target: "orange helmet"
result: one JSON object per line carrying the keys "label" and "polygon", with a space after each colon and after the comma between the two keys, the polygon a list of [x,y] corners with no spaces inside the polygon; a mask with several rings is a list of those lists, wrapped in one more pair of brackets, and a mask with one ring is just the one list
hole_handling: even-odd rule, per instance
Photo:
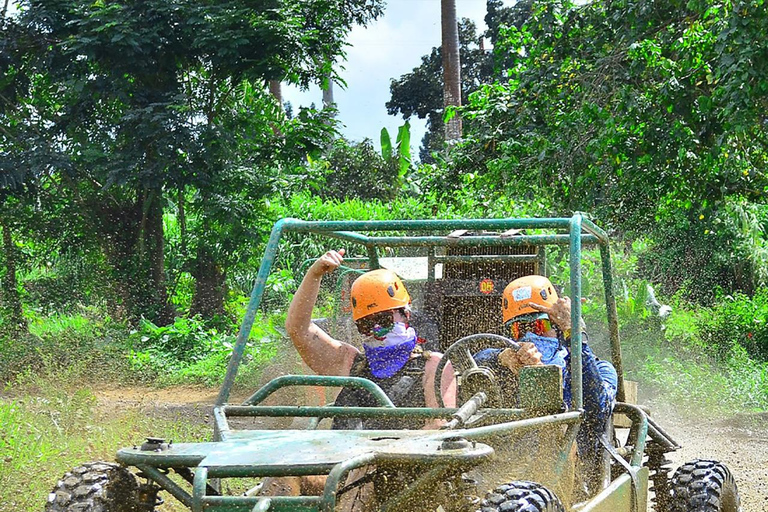
{"label": "orange helmet", "polygon": [[546,314],[532,308],[529,304],[533,303],[543,306],[552,306],[558,301],[558,295],[552,283],[545,277],[538,275],[530,275],[516,279],[507,285],[503,293],[503,320],[505,324],[512,319],[527,320],[532,320],[540,318],[547,318]]}
{"label": "orange helmet", "polygon": [[372,314],[393,309],[404,308],[410,304],[411,299],[404,285],[400,279],[393,271],[386,269],[378,269],[367,272],[359,277],[353,282],[350,292],[354,321]]}

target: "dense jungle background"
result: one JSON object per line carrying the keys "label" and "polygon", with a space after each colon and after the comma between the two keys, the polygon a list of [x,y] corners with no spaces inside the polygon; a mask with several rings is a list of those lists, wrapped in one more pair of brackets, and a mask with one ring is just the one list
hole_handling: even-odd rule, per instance
{"label": "dense jungle background", "polygon": [[[369,24],[387,8],[382,0],[146,1],[22,0],[11,13],[5,0],[0,22],[0,400],[0,510],[39,510],[57,476],[83,460],[105,458],[150,430],[175,439],[204,439],[211,430],[187,417],[151,413],[103,398],[107,389],[113,398],[145,390],[170,389],[172,394],[197,394],[220,385],[272,223],[285,216],[314,220],[568,216],[580,210],[611,234],[626,371],[647,396],[715,416],[747,415],[764,427],[768,398],[768,175],[768,13],[762,0],[599,0],[577,5],[565,0],[488,1],[487,32],[481,35],[469,20],[459,20],[462,106],[443,106],[442,48],[435,48],[412,72],[392,80],[389,112],[404,119],[398,134],[383,132],[378,142],[340,137],[333,107],[295,109],[279,100],[279,84],[327,84],[344,55],[346,37],[353,26]],[[254,390],[277,355],[292,351],[283,338],[284,315],[305,261],[327,249],[309,240],[293,239],[281,246],[237,382],[241,389]],[[599,318],[599,256],[586,254],[586,321]],[[420,144],[410,139],[409,117],[428,118],[429,131]],[[460,120],[461,138],[446,142],[444,124]],[[563,281],[568,269],[555,256],[546,271]]]}

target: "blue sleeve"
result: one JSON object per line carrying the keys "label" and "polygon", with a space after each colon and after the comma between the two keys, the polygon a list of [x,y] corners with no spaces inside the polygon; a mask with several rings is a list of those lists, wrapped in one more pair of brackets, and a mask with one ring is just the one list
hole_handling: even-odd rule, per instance
{"label": "blue sleeve", "polygon": [[503,349],[488,348],[476,353],[473,357],[477,364],[488,367],[494,370],[502,366],[498,363],[498,356],[502,351]]}
{"label": "blue sleeve", "polygon": [[[610,362],[598,359],[587,343],[582,343],[582,370],[583,404],[585,413],[584,422],[577,435],[577,441],[580,455],[593,464],[597,464],[601,453],[598,437],[605,431],[606,422],[612,413],[615,402],[618,378],[616,370]],[[572,399],[570,392],[570,372],[569,370],[565,389],[566,403],[571,407]],[[568,369],[570,370],[570,353],[568,359]]]}
{"label": "blue sleeve", "polygon": [[583,390],[584,406],[588,416],[592,415],[599,424],[603,424],[612,412],[615,400],[618,380],[616,371],[610,362],[598,359],[587,344],[582,344]]}

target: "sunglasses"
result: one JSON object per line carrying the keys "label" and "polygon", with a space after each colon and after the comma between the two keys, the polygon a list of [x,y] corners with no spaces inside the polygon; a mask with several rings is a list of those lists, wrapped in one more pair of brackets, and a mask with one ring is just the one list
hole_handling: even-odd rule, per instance
{"label": "sunglasses", "polygon": [[519,339],[524,336],[526,332],[531,332],[536,335],[540,336],[544,334],[552,328],[551,321],[545,318],[531,321],[524,321],[512,322],[510,326],[513,339]]}
{"label": "sunglasses", "polygon": [[359,333],[367,336],[374,335],[382,336],[391,331],[394,326],[394,315],[393,311],[385,311],[366,316],[356,321],[356,325]]}

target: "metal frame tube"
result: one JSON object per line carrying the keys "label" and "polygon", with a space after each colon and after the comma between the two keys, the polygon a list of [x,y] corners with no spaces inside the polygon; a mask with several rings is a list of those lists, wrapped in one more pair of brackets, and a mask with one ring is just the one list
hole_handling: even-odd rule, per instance
{"label": "metal frame tube", "polygon": [[319,509],[320,512],[332,512],[336,504],[336,492],[341,481],[351,470],[371,464],[375,461],[376,455],[372,453],[368,453],[354,457],[335,466],[328,475]]}
{"label": "metal frame tube", "polygon": [[629,463],[634,467],[641,466],[642,464],[649,427],[647,415],[638,407],[624,403],[617,403],[614,410],[615,412],[626,415],[632,420],[632,428],[630,431],[630,436],[627,441],[627,445],[631,445],[633,448]]}
{"label": "metal frame tube", "polygon": [[361,377],[339,376],[305,375],[284,375],[271,380],[245,401],[243,405],[256,405],[278,390],[284,387],[295,386],[316,386],[339,387],[350,387],[363,389],[369,392],[378,402],[381,406],[393,408],[395,407],[392,401],[383,391],[379,386],[370,380]]}
{"label": "metal frame tube", "polygon": [[[521,237],[502,238],[495,236],[469,236],[453,239],[440,236],[416,236],[408,237],[392,236],[368,237],[365,242],[358,242],[368,248],[376,246],[399,247],[418,247],[473,246],[477,245],[494,246],[549,245],[569,245],[569,235],[563,234],[552,234],[550,235],[528,235]],[[589,234],[582,234],[584,245],[595,245],[600,243],[598,238]]]}
{"label": "metal frame tube", "polygon": [[582,218],[580,214],[575,214],[570,220],[570,256],[569,260],[570,266],[570,292],[572,300],[571,305],[571,352],[570,356],[571,374],[571,393],[574,409],[579,410],[583,409],[582,376],[582,337],[580,319],[581,321],[581,297],[582,293],[581,282],[581,236]]}
{"label": "metal frame tube", "polygon": [[[251,297],[216,404],[221,405],[227,402],[266,285],[266,281],[274,261],[279,241],[283,232],[322,234],[366,245],[371,268],[377,268],[379,264],[376,248],[380,246],[421,245],[432,247],[454,245],[530,245],[569,244],[571,257],[571,294],[575,297],[581,297],[581,264],[580,257],[582,244],[599,244],[608,246],[607,233],[577,212],[570,218],[516,219],[399,220],[395,221],[306,221],[290,218],[278,220],[273,227],[257,277]],[[568,234],[526,235],[511,237],[469,236],[456,239],[440,236],[401,237],[394,236],[370,237],[354,231],[452,231],[458,229],[479,230],[542,229],[568,230]],[[572,331],[572,393],[575,408],[580,409],[583,405],[581,366],[581,333],[578,327]],[[579,301],[574,301],[572,312],[573,325],[577,325],[581,316],[581,305]],[[610,271],[609,255],[604,262],[604,267]],[[609,309],[609,316],[615,317],[615,311]]]}
{"label": "metal frame tube", "polygon": [[204,508],[203,500],[204,500],[206,493],[206,488],[208,473],[208,467],[200,467],[196,469],[193,480],[193,499],[192,512],[203,512]]}
{"label": "metal frame tube", "polygon": [[[432,419],[449,418],[458,410],[454,408],[393,407],[331,406],[310,407],[305,406],[223,406],[223,411],[225,415],[233,417],[295,417],[342,418],[356,417],[365,418],[413,418]],[[512,409],[492,410],[482,410],[483,417],[501,419],[508,421],[516,421],[524,416],[525,411],[521,409]]]}
{"label": "metal frame tube", "polygon": [[567,425],[581,421],[583,411],[573,411],[546,416],[526,419],[512,422],[471,428],[462,430],[456,430],[446,431],[446,437],[450,437],[459,436],[468,439],[473,439],[481,441],[485,438],[501,435],[512,432],[519,432],[539,428],[546,425],[558,425],[563,424]]}
{"label": "metal frame tube", "polygon": [[611,359],[618,376],[617,399],[620,402],[625,401],[625,392],[618,321],[617,309],[615,297],[613,290],[613,279],[610,258],[610,246],[601,244],[600,249],[605,297],[606,306],[608,315],[608,322],[611,352]]}
{"label": "metal frame tube", "polygon": [[149,477],[178,500],[186,507],[192,509],[194,501],[192,496],[183,489],[166,475],[156,468],[151,466],[135,464],[136,468]]}
{"label": "metal frame tube", "polygon": [[236,342],[219,395],[216,401],[217,406],[227,402],[233,384],[255,319],[256,313],[260,304],[269,274],[276,255],[278,244],[287,221],[279,219],[275,224],[270,235],[249,302]]}

